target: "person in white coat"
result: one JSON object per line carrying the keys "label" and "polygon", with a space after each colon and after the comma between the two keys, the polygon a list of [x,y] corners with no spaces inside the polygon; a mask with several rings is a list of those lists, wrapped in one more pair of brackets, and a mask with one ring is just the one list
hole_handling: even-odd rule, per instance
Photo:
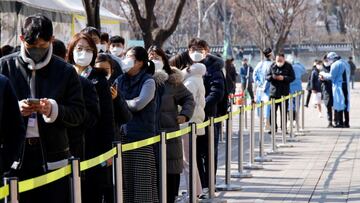
{"label": "person in white coat", "polygon": [[[185,128],[192,122],[199,124],[205,121],[205,112],[204,110],[206,102],[205,101],[205,89],[203,81],[203,77],[206,72],[206,66],[201,63],[195,63],[189,66],[183,66],[182,58],[179,54],[170,60],[170,65],[177,67],[181,69],[184,77],[183,83],[188,90],[192,93],[194,98],[195,104],[194,112],[192,117],[188,122],[181,125],[181,128]],[[186,180],[187,188],[189,188],[189,182],[190,156],[189,135],[186,135],[182,137],[183,139],[183,154],[184,154],[183,158],[184,168],[183,172]],[[202,192],[202,187],[199,174],[197,170],[196,179],[196,186],[195,191],[197,196],[201,198]],[[197,129],[197,136],[201,136],[205,135],[205,129]]]}

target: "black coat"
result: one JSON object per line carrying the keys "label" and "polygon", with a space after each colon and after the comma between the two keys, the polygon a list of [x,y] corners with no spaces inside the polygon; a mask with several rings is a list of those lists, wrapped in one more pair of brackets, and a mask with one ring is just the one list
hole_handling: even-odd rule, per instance
{"label": "black coat", "polygon": [[87,79],[83,77],[79,77],[82,87],[83,97],[85,104],[85,111],[84,120],[82,124],[76,127],[70,128],[68,130],[69,141],[71,154],[75,157],[80,158],[82,161],[85,157],[85,135],[88,130],[93,128],[99,120],[100,114],[99,100],[94,84]]}
{"label": "black coat", "polygon": [[317,69],[313,69],[311,73],[310,81],[311,83],[311,90],[318,92],[321,92],[321,84],[319,78],[319,70]]}
{"label": "black coat", "polygon": [[[325,106],[330,107],[332,107],[333,103],[332,86],[332,81],[330,80],[324,80],[322,81],[321,82],[322,98],[325,105]],[[329,73],[330,71],[330,66],[326,67],[324,66],[322,70],[323,71],[326,73]]]}
{"label": "black coat", "polygon": [[227,102],[223,102],[228,99],[223,96],[227,95],[226,82],[225,77],[222,71],[224,67],[224,61],[220,58],[214,55],[208,54],[202,63],[206,66],[207,71],[203,78],[204,81],[206,106],[205,107],[205,113],[207,117],[216,116],[223,114],[224,108],[226,113],[227,106]]}
{"label": "black coat", "polygon": [[18,101],[13,88],[7,78],[0,74],[0,147],[0,176],[5,172],[9,170],[13,162],[20,160],[20,153],[24,142],[25,136],[25,127],[19,110]]}
{"label": "black coat", "polygon": [[[84,114],[84,102],[82,96],[82,91],[80,82],[76,72],[72,66],[56,56],[51,56],[49,63],[44,67],[36,71],[36,98],[47,98],[54,99],[58,105],[58,116],[54,123],[46,123],[39,113],[37,117],[40,137],[42,142],[42,148],[44,156],[44,160],[48,162],[58,161],[70,157],[69,146],[69,142],[67,134],[67,128],[78,126],[83,122]],[[8,77],[14,87],[18,100],[23,100],[29,98],[30,96],[29,78],[31,77],[31,71],[27,68],[28,64],[23,61],[18,52],[0,59],[0,72]],[[24,117],[24,124],[28,123],[28,117]],[[14,64],[17,60],[18,65]]]}
{"label": "black coat", "polygon": [[[285,96],[289,95],[290,91],[290,83],[295,80],[295,74],[293,70],[292,65],[289,63],[285,62],[285,63],[282,67],[278,67],[275,62],[272,66],[271,66],[268,73],[267,74],[266,78],[270,83],[270,97],[275,98],[281,98],[281,96]],[[280,81],[273,78],[273,75],[280,75],[284,77],[284,80]]]}
{"label": "black coat", "polygon": [[86,149],[86,158],[91,158],[98,155],[103,153],[111,149],[112,143],[115,139],[115,129],[114,112],[112,99],[110,89],[110,87],[106,78],[106,73],[102,70],[93,68],[91,72],[87,79],[92,82],[95,87],[98,96],[99,102],[100,112],[100,116],[94,127],[89,129],[88,130],[85,137]]}

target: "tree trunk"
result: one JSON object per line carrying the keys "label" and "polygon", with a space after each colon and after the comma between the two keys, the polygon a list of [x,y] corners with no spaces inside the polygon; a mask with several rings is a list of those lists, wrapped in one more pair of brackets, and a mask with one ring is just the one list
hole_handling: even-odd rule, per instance
{"label": "tree trunk", "polygon": [[82,0],[83,5],[86,13],[87,22],[87,26],[91,26],[96,28],[100,31],[101,28],[100,23],[100,4],[99,0]]}
{"label": "tree trunk", "polygon": [[202,17],[203,19],[202,12],[203,4],[202,0],[197,0],[198,12],[198,24],[197,37],[199,38],[201,37],[202,27]]}

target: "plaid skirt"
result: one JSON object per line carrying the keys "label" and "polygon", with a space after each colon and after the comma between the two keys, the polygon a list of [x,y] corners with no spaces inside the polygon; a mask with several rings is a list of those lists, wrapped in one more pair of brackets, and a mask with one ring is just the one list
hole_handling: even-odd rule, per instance
{"label": "plaid skirt", "polygon": [[156,182],[157,178],[154,149],[153,146],[147,146],[136,150],[128,151],[123,153],[123,186],[124,202],[129,203],[155,203],[159,202],[158,188]]}

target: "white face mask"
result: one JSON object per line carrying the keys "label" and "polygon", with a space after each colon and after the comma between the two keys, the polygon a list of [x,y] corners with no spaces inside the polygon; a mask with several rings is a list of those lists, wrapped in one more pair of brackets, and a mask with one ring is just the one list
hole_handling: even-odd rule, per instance
{"label": "white face mask", "polygon": [[316,67],[318,70],[322,69],[323,66],[321,65],[316,65]]}
{"label": "white face mask", "polygon": [[331,65],[327,62],[324,62],[324,66],[327,67]]}
{"label": "white face mask", "polygon": [[161,71],[162,70],[164,65],[162,61],[160,60],[152,60],[153,64],[154,62],[155,68],[155,72]]}
{"label": "white face mask", "polygon": [[201,53],[197,51],[194,52],[189,55],[193,62],[198,62],[202,61],[205,57],[204,54]]}
{"label": "white face mask", "polygon": [[111,54],[115,56],[118,56],[123,52],[123,48],[118,47],[114,47],[110,49]]}
{"label": "white face mask", "polygon": [[80,52],[75,50],[73,52],[73,56],[75,64],[79,65],[80,66],[85,67],[89,66],[93,58],[93,52],[87,52],[84,50]]}
{"label": "white face mask", "polygon": [[125,59],[121,61],[121,66],[123,73],[127,73],[130,69],[134,67],[134,64],[135,60],[131,58],[125,58]]}
{"label": "white face mask", "polygon": [[104,52],[106,51],[106,45],[104,44],[96,44],[96,46],[99,54],[101,51]]}
{"label": "white face mask", "polygon": [[282,67],[284,64],[284,62],[281,63],[277,62],[276,61],[276,65],[279,67]]}

